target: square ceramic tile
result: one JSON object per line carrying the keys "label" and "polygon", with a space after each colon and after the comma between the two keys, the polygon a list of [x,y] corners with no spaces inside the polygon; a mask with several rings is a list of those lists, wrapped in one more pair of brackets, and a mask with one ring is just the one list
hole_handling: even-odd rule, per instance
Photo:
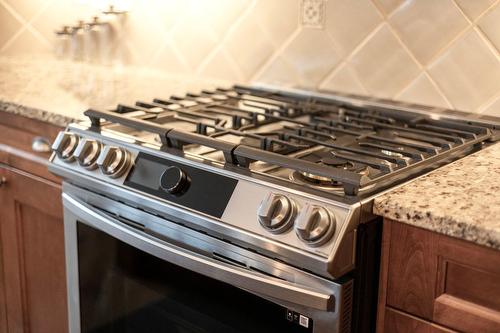
{"label": "square ceramic tile", "polygon": [[489,40],[493,43],[499,53],[500,51],[500,4],[497,3],[495,7],[487,13],[479,20],[478,24],[480,28],[484,33]]}
{"label": "square ceramic tile", "polygon": [[388,26],[384,25],[377,31],[365,45],[354,54],[350,62],[358,77],[370,93],[378,97],[391,98],[397,93],[407,86],[418,74],[419,70],[418,66],[392,33]]}
{"label": "square ceramic tile", "polygon": [[4,54],[11,55],[16,56],[14,55],[45,54],[49,54],[52,50],[49,43],[41,41],[40,39],[35,36],[32,32],[27,29],[25,29],[22,33],[13,40],[2,52]]}
{"label": "square ceramic tile", "polygon": [[404,0],[373,0],[382,10],[387,16],[389,15],[402,4],[406,1]]}
{"label": "square ceramic tile", "polygon": [[160,69],[164,71],[176,74],[184,74],[192,71],[182,58],[182,55],[168,42],[153,58],[150,63],[150,66],[156,68]]}
{"label": "square ceramic tile", "polygon": [[500,97],[498,97],[498,98],[488,105],[482,110],[481,109],[481,114],[497,116],[498,117],[500,117]]}
{"label": "square ceramic tile", "polygon": [[22,25],[0,2],[0,50],[8,40],[12,38],[15,33],[20,29],[21,29]]}
{"label": "square ceramic tile", "polygon": [[299,75],[301,79],[301,84],[307,87],[314,87],[321,82],[328,73],[339,62],[340,58],[337,53],[329,36],[323,31],[315,29],[302,29],[300,32],[283,51],[282,56],[295,70]]}
{"label": "square ceramic tile", "polygon": [[426,0],[422,1],[409,1],[400,7],[393,13],[389,19],[390,24],[394,27],[399,35],[419,61],[423,64],[427,64],[429,60],[441,50],[449,42],[462,31],[468,27],[468,23],[466,19],[453,2],[453,0],[449,0],[429,1]]}
{"label": "square ceramic tile", "polygon": [[140,65],[146,65],[151,61],[153,57],[165,43],[166,33],[164,26],[161,22],[160,18],[156,15],[155,11],[151,11],[151,9],[136,2],[134,2],[126,19],[124,28],[119,24],[115,25],[115,36],[121,36],[126,42],[130,46],[130,50],[134,56],[133,64]]}
{"label": "square ceramic tile", "polygon": [[248,79],[254,75],[264,64],[271,56],[275,50],[273,43],[270,38],[259,24],[255,24],[255,17],[250,15],[240,22],[238,24],[231,32],[224,43],[224,47],[243,73],[244,79]]}
{"label": "square ceramic tile", "polygon": [[401,94],[398,95],[396,99],[411,103],[448,108],[450,107],[443,96],[438,90],[438,89],[431,81],[425,73],[421,73]]}
{"label": "square ceramic tile", "polygon": [[496,55],[488,48],[480,37],[474,30],[471,30],[453,44],[450,49],[432,64],[429,69],[429,73],[437,83],[443,92],[455,108],[467,111],[473,111],[500,90],[500,61]]}
{"label": "square ceramic tile", "polygon": [[[289,0],[285,1],[279,0],[257,0],[256,4],[252,11],[252,19],[254,23],[259,25],[267,35],[275,47],[280,46],[298,27],[298,21],[300,4],[298,0]],[[266,38],[257,34],[256,34],[253,38]]]}
{"label": "square ceramic tile", "polygon": [[226,53],[221,47],[217,52],[210,57],[207,62],[200,70],[200,74],[205,77],[209,78],[213,78],[236,82],[241,80],[240,76],[237,70],[233,61]]}
{"label": "square ceramic tile", "polygon": [[203,21],[196,20],[196,17],[189,17],[184,20],[173,29],[172,36],[173,42],[175,46],[180,52],[189,65],[194,70],[200,66],[202,62],[217,45],[214,31]]}
{"label": "square ceramic tile", "polygon": [[5,0],[5,2],[13,8],[24,20],[29,21],[41,10],[53,0],[46,1],[48,0]]}
{"label": "square ceramic tile", "polygon": [[[164,0],[153,0],[145,3],[145,0],[139,1],[134,1],[133,6],[142,7],[142,10],[147,10],[155,13],[156,19],[162,26],[164,30],[168,32],[187,15],[189,14],[190,5],[190,1]],[[132,11],[127,15],[135,15]]]}
{"label": "square ceramic tile", "polygon": [[31,21],[31,25],[45,37],[45,38],[53,43],[56,39],[55,31],[60,30],[64,25],[71,26],[75,26],[78,22],[78,20],[84,20],[92,18],[96,13],[94,8],[81,2],[77,2],[76,0],[54,0],[47,6]]}
{"label": "square ceramic tile", "polygon": [[459,6],[472,21],[473,21],[481,14],[490,6],[497,0],[455,0],[455,1]]}
{"label": "square ceramic tile", "polygon": [[270,65],[266,67],[257,79],[256,82],[261,82],[269,84],[290,87],[295,86],[300,80],[299,76],[291,65],[286,60],[281,57],[277,57],[279,58],[274,59]]}
{"label": "square ceramic tile", "polygon": [[[194,1],[197,7],[197,11],[202,15],[197,15],[203,18],[219,38],[223,36],[228,32],[228,28],[242,15],[244,10],[250,5],[251,1],[249,0],[213,0],[209,1],[203,0]],[[180,1],[175,1],[173,2],[177,3]],[[191,11],[189,15],[193,15]]]}
{"label": "square ceramic tile", "polygon": [[350,52],[381,22],[382,18],[371,0],[358,0],[354,1],[346,0],[328,0],[326,8],[326,20],[325,27],[327,31],[332,37],[340,54],[345,55]]}
{"label": "square ceramic tile", "polygon": [[367,92],[357,77],[356,74],[349,65],[344,64],[334,71],[330,77],[321,84],[320,88],[324,90],[337,91],[345,93],[354,94],[366,94]]}

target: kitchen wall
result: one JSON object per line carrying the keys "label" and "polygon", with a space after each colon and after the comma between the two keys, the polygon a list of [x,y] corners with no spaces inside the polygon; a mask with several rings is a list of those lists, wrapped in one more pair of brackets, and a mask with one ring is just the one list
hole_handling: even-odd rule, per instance
{"label": "kitchen wall", "polygon": [[[156,69],[170,73],[191,75],[240,82],[261,82],[291,86],[298,85],[381,97],[477,112],[500,115],[500,1],[489,0],[191,0],[131,0],[122,2],[129,11],[119,33],[120,53],[110,66],[133,66]],[[78,19],[89,20],[106,1],[89,0],[0,0],[0,55],[10,56],[52,54],[56,40],[54,31],[65,24],[74,25]]]}

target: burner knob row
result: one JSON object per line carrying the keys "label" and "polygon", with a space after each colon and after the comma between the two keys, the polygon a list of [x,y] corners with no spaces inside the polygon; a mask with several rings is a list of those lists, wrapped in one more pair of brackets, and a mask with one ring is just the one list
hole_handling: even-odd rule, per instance
{"label": "burner knob row", "polygon": [[132,163],[132,158],[130,153],[126,150],[120,147],[104,146],[99,142],[95,140],[85,138],[81,139],[75,134],[67,132],[60,132],[52,145],[52,149],[61,160],[68,163],[72,162],[76,160],[80,166],[86,169],[91,170],[99,168],[102,173],[112,178],[117,178],[123,175]]}
{"label": "burner knob row", "polygon": [[298,207],[294,200],[287,197],[281,194],[271,193],[262,201],[258,211],[258,218],[260,225],[270,232],[276,234],[284,233],[295,225],[295,232],[299,239],[305,243],[314,247],[322,245],[329,241],[335,232],[336,224],[335,216],[326,208],[316,205],[306,204],[297,216]]}

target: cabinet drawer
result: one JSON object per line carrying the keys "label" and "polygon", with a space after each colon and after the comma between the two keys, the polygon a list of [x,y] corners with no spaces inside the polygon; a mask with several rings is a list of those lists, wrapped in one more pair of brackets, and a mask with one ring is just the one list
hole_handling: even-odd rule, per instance
{"label": "cabinet drawer", "polygon": [[0,162],[35,175],[54,181],[58,181],[56,177],[49,173],[47,169],[48,161],[50,154],[49,148],[51,143],[62,128],[36,120],[17,115],[2,112],[0,119]]}
{"label": "cabinet drawer", "polygon": [[500,251],[480,246],[474,244],[396,222],[386,221],[391,224],[391,239],[388,262],[387,285],[387,304],[396,309],[462,332],[500,332]]}
{"label": "cabinet drawer", "polygon": [[385,313],[385,322],[384,333],[408,333],[410,332],[415,333],[451,333],[455,331],[453,331],[435,324],[417,318],[390,308],[386,308]]}
{"label": "cabinet drawer", "polygon": [[436,297],[434,301],[433,316],[434,321],[455,329],[467,332],[500,332],[500,252],[464,242],[442,237],[439,242],[437,249],[438,270],[436,291]]}

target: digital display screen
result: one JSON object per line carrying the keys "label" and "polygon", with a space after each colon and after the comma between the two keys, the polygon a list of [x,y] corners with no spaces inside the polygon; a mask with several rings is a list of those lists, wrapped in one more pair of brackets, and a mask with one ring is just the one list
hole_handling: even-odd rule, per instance
{"label": "digital display screen", "polygon": [[[225,209],[237,184],[237,180],[232,178],[184,164],[150,155],[139,153],[135,161],[134,166],[124,183],[127,186],[150,194],[155,196],[184,206],[218,218],[222,217]],[[160,188],[160,179],[165,170],[171,166],[175,166],[179,168],[186,174],[189,179],[189,184],[186,190],[179,194],[171,194]]]}

